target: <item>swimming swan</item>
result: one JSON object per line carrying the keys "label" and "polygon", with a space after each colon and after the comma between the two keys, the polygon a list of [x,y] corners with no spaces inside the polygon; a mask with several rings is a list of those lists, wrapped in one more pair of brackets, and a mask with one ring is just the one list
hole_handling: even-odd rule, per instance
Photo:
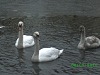
{"label": "swimming swan", "polygon": [[41,48],[43,49],[39,50],[39,32],[34,32],[33,37],[34,35],[35,47],[34,53],[32,57],[32,59],[31,57],[32,62],[44,62],[51,61],[56,59],[60,56],[63,51],[63,49],[61,50],[59,50],[53,47],[49,48]]}
{"label": "swimming swan", "polygon": [[24,48],[29,47],[34,45],[34,40],[33,36],[23,35],[23,28],[24,24],[21,20],[18,24],[19,31],[18,38],[16,41],[15,46],[18,48]]}
{"label": "swimming swan", "polygon": [[80,28],[81,38],[79,43],[78,46],[79,49],[84,49],[91,48],[95,48],[100,46],[100,39],[94,36],[92,36],[86,37],[85,31],[85,27],[84,26],[80,26]]}

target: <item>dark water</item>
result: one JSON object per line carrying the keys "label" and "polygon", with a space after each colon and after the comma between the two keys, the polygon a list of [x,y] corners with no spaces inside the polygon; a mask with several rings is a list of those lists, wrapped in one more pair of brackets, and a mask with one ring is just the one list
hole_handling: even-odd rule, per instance
{"label": "dark water", "polygon": [[[1,29],[0,30],[0,75],[99,75],[100,73],[100,48],[85,51],[85,54],[77,49],[77,43],[78,45],[80,39],[79,28],[80,25],[85,25],[86,29],[87,36],[92,35],[94,35],[100,38],[100,12],[99,14],[100,8],[100,1],[98,0],[27,0],[14,0],[16,1],[10,0],[4,0],[0,1],[0,25],[2,25],[6,27]],[[39,31],[40,33],[40,40],[41,48],[46,47],[55,47],[59,49],[64,49],[64,51],[62,55],[58,59],[51,62],[41,63],[32,63],[31,61],[31,57],[34,51],[34,46],[32,47],[26,48],[22,50],[18,50],[14,45],[17,38],[18,32],[17,25],[20,20],[22,20],[25,24],[24,30],[24,34],[28,35],[32,35],[34,31]],[[74,68],[70,65],[73,63],[94,63],[99,65],[96,67],[91,68],[87,67],[78,68]],[[80,59],[83,57],[85,59]]]}

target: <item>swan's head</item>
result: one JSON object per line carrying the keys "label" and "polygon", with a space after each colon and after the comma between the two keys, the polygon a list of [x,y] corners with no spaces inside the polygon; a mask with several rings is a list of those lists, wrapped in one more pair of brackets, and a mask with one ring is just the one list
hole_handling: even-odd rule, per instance
{"label": "swan's head", "polygon": [[85,28],[82,24],[79,29],[81,31],[79,32],[84,32],[85,30]]}
{"label": "swan's head", "polygon": [[33,36],[35,37],[39,37],[39,32],[35,31],[37,32],[34,32]]}
{"label": "swan's head", "polygon": [[20,28],[22,28],[24,24],[22,21],[19,21],[18,26]]}

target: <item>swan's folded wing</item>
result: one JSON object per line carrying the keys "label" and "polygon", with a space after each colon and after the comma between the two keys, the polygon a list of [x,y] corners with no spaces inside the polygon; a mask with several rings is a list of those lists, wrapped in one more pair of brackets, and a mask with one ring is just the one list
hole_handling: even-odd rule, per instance
{"label": "swan's folded wing", "polygon": [[93,36],[88,36],[90,37],[86,37],[85,40],[87,42],[91,44],[96,43],[99,41],[100,41],[97,37]]}
{"label": "swan's folded wing", "polygon": [[39,52],[39,62],[43,62],[55,60],[57,57],[58,59],[59,53],[62,53],[62,49],[61,52],[59,52],[61,51],[55,48],[51,47],[52,48],[42,48]]}
{"label": "swan's folded wing", "polygon": [[94,36],[89,36],[91,37],[87,37],[85,40],[85,45],[90,48],[92,48],[100,46],[100,39]]}
{"label": "swan's folded wing", "polygon": [[16,41],[15,45],[17,48],[18,44],[19,37]]}
{"label": "swan's folded wing", "polygon": [[30,46],[34,45],[34,38],[31,36],[23,35],[23,46]]}
{"label": "swan's folded wing", "polygon": [[57,49],[52,47],[50,48],[42,48],[39,52],[39,56],[42,57],[40,56],[47,57],[52,57],[53,55],[57,55],[58,56],[60,51]]}

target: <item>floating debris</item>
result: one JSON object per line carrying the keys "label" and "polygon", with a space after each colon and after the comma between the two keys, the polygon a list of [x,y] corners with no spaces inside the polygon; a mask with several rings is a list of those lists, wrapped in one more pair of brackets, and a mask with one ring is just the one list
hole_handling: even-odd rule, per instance
{"label": "floating debris", "polygon": [[4,28],[6,26],[0,26],[0,28]]}

